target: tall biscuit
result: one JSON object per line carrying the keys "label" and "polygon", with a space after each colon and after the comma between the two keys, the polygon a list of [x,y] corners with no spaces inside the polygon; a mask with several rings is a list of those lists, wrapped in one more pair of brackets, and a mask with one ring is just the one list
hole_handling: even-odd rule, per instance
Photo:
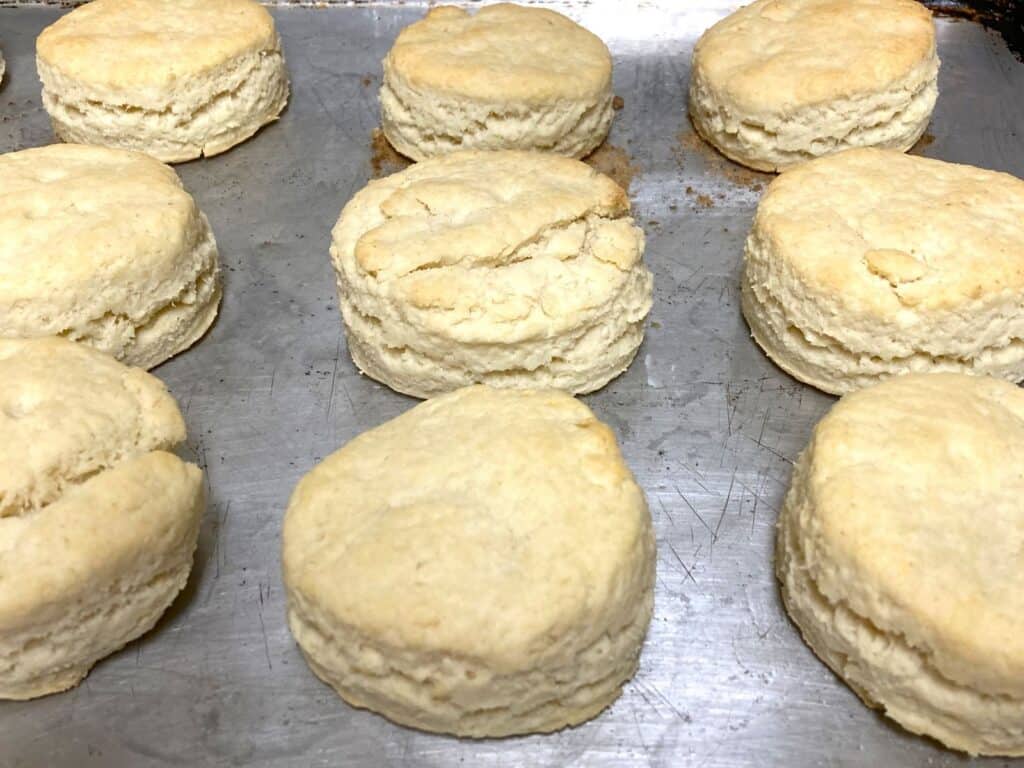
{"label": "tall biscuit", "polygon": [[600,39],[557,12],[502,3],[481,8],[474,14],[449,5],[431,9],[424,18],[403,30],[383,63],[384,73],[380,96],[382,128],[389,142],[401,153],[417,161],[463,149],[535,149],[579,158],[588,154],[605,140],[613,117],[612,62],[609,51]]}
{"label": "tall biscuit", "polygon": [[756,0],[711,27],[699,40],[693,53],[688,112],[698,133],[729,158],[760,171],[778,171],[817,157],[851,148],[869,146],[905,151],[915,144],[925,130],[936,101],[939,61],[936,50],[934,25],[929,10],[913,0]]}
{"label": "tall biscuit", "polygon": [[250,137],[262,126],[277,119],[288,99],[289,85],[281,46],[271,15],[253,0],[95,0],[70,12],[42,32],[37,41],[37,69],[43,85],[42,99],[57,136],[65,141],[142,151],[168,163],[219,154]]}

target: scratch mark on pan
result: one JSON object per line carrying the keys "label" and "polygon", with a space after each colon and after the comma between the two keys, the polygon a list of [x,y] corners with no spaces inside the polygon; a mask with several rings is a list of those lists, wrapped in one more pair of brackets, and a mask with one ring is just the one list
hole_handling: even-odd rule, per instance
{"label": "scratch mark on pan", "polygon": [[331,385],[328,402],[327,416],[330,417],[332,413],[334,400],[334,396],[337,380],[337,371],[338,361],[341,351],[341,336],[339,336],[332,368]]}
{"label": "scratch mark on pan", "polygon": [[725,501],[723,505],[722,510],[711,538],[713,543],[717,541],[719,536],[719,531],[723,520],[726,514],[727,510],[735,484],[735,471],[731,478],[730,484]]}
{"label": "scratch mark on pan", "polygon": [[673,486],[677,493],[683,500],[707,531],[713,535],[713,531],[710,527],[697,511],[687,498],[677,486]]}
{"label": "scratch mark on pan", "polygon": [[632,705],[632,716],[636,731],[638,740],[646,755],[648,752],[648,748],[643,738],[642,730],[640,726],[635,703]]}
{"label": "scratch mark on pan", "polygon": [[266,661],[268,666],[268,670],[272,670],[272,664],[269,652],[269,645],[264,622],[262,610],[262,600],[261,603],[258,607],[258,613],[263,641]]}
{"label": "scratch mark on pan", "polygon": [[658,497],[658,501],[661,508],[664,513],[668,518],[671,524],[674,528],[675,524],[674,519],[673,519],[666,506],[660,497]]}
{"label": "scratch mark on pan", "polygon": [[739,433],[744,437],[752,442],[754,442],[759,445],[759,447],[767,451],[776,457],[791,465],[794,463],[793,460],[787,457],[778,451],[765,444],[756,443],[758,442],[747,435]]}
{"label": "scratch mark on pan", "polygon": [[668,544],[670,550],[688,578],[696,585],[697,583],[692,573],[691,569],[687,567],[672,544]]}
{"label": "scratch mark on pan", "polygon": [[357,411],[351,396],[344,382],[341,383],[342,390],[348,402],[351,412],[354,417],[358,417]]}

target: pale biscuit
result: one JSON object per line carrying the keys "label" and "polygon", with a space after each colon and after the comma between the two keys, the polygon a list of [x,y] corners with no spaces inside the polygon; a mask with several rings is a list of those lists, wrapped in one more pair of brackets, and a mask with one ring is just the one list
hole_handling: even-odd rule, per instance
{"label": "pale biscuit", "polygon": [[62,691],[79,683],[94,663],[150,629],[185,584],[190,570],[204,504],[202,471],[167,452],[185,439],[185,426],[175,403],[158,379],[82,345],[55,338],[0,341],[0,698],[26,699]]}
{"label": "pale biscuit", "polygon": [[511,391],[475,386],[436,398],[355,439],[308,474],[294,491],[283,526],[283,563],[290,627],[314,672],[354,706],[368,708],[406,726],[473,737],[552,731],[593,718],[619,696],[622,685],[636,672],[640,648],[652,613],[655,546],[645,497],[624,463],[612,432],[581,403],[557,391]]}
{"label": "pale biscuit", "polygon": [[746,246],[741,307],[757,342],[779,366],[797,378],[830,393],[841,394],[902,373],[944,371],[991,375],[1013,381],[1024,379],[1024,182],[1009,175],[884,150],[860,149],[818,159],[784,173],[770,185],[760,203]]}
{"label": "pale biscuit", "polygon": [[546,9],[499,4],[482,8],[474,14],[453,6],[433,7],[422,20],[403,29],[383,63],[384,74],[380,96],[382,127],[387,140],[400,152],[416,161],[462,149],[536,149],[579,158],[588,154],[605,140],[613,117],[612,59],[603,41],[562,15]]}
{"label": "pale biscuit", "polygon": [[699,40],[694,50],[689,93],[689,113],[698,133],[730,159],[762,171],[779,171],[812,158],[855,147],[872,146],[906,151],[923,135],[937,98],[938,58],[931,12],[913,0],[756,0],[711,27]]}
{"label": "pale biscuit", "polygon": [[96,347],[129,364],[149,368],[191,346],[213,324],[220,298],[217,248],[207,220],[171,168],[143,154],[83,145],[55,145],[0,155],[0,325],[0,337],[30,337],[58,335]]}
{"label": "pale biscuit", "polygon": [[62,140],[142,151],[168,163],[218,154],[250,137],[262,126],[277,119],[288,99],[289,87],[286,66],[272,16],[253,0],[95,0],[68,13],[41,33],[37,42],[37,69],[43,85],[42,98],[56,134]]}
{"label": "pale biscuit", "polygon": [[579,393],[598,389],[627,368],[642,341],[644,320],[652,303],[652,278],[642,260],[643,234],[630,217],[628,197],[614,182],[578,161],[542,153],[465,151],[419,163],[402,172],[369,184],[346,205],[334,230],[331,250],[351,356],[362,371],[400,392],[424,398],[476,382],[501,387],[553,387]]}
{"label": "pale biscuit", "polygon": [[1004,381],[958,374],[916,374],[894,379],[844,397],[817,426],[809,446],[799,458],[779,522],[776,567],[786,608],[814,651],[871,706],[876,706],[909,730],[936,738],[949,747],[976,754],[1024,756],[1024,427],[1024,392]]}

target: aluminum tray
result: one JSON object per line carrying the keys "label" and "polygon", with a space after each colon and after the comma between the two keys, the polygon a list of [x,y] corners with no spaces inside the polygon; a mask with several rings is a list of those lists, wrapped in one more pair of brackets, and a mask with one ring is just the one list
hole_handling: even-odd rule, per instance
{"label": "aluminum tray", "polygon": [[[226,288],[220,319],[202,343],[157,369],[186,411],[190,451],[207,470],[211,499],[190,585],[153,632],[96,666],[81,687],[30,703],[0,703],[1,766],[587,766],[955,766],[965,761],[930,742],[908,735],[865,707],[809,651],[782,612],[772,571],[773,526],[794,458],[833,399],[795,382],[770,364],[750,339],[738,309],[738,276],[744,238],[765,176],[743,171],[700,146],[684,115],[691,45],[733,2],[695,1],[629,8],[601,2],[568,7],[567,12],[605,39],[615,55],[615,85],[624,102],[609,140],[628,154],[636,170],[631,189],[637,219],[647,231],[647,260],[654,273],[656,298],[646,342],[628,373],[585,401],[614,428],[650,502],[657,530],[659,558],[655,615],[637,676],[611,708],[592,722],[554,735],[487,741],[461,741],[397,727],[379,716],[347,707],[309,672],[285,625],[279,558],[280,519],[293,486],[316,462],[357,434],[407,410],[414,402],[358,375],[346,353],[327,253],[329,232],[342,205],[381,164],[371,158],[381,60],[399,29],[422,15],[421,6],[282,8],[274,10],[292,74],[294,93],[284,118],[229,154],[177,167],[214,226],[224,263]],[[1024,175],[1024,68],[998,39],[970,21],[938,20],[942,92],[923,153]],[[0,94],[0,152],[51,142],[34,69],[34,39],[62,10],[24,7],[0,11],[0,45],[9,63]]]}

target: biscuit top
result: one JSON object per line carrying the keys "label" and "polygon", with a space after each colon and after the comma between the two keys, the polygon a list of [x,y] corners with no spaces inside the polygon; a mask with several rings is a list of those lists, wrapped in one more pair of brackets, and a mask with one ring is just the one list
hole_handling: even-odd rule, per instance
{"label": "biscuit top", "polygon": [[579,401],[559,391],[499,390],[475,385],[430,400],[355,439],[322,462],[295,489],[284,524],[284,570],[291,598],[303,601],[303,613],[319,615],[325,629],[340,624],[378,645],[409,652],[440,653],[487,664],[499,672],[521,671],[593,643],[608,630],[608,615],[633,616],[636,602],[652,576],[650,520],[644,497],[623,461],[612,432]]}
{"label": "biscuit top", "polygon": [[343,269],[356,270],[370,289],[422,312],[425,324],[451,332],[453,320],[468,338],[494,337],[504,343],[564,324],[574,324],[580,314],[607,303],[614,287],[641,261],[644,235],[629,216],[629,198],[612,180],[578,161],[548,154],[513,151],[464,151],[415,164],[405,171],[371,183],[348,203],[333,233],[337,255]]}
{"label": "biscuit top", "polygon": [[19,303],[40,302],[63,308],[104,302],[110,310],[122,310],[144,298],[143,286],[157,287],[167,281],[185,284],[178,272],[192,268],[182,257],[191,246],[200,222],[200,213],[171,168],[142,153],[78,145],[59,144],[0,155],[0,294],[0,316],[17,311]]}
{"label": "biscuit top", "polygon": [[273,19],[265,9],[251,0],[94,0],[75,9],[44,30],[37,40],[37,57],[66,77],[107,88],[158,87],[174,88],[179,81],[206,74],[247,52],[279,49]]}
{"label": "biscuit top", "polygon": [[908,322],[918,313],[953,309],[997,294],[1016,295],[1024,290],[1024,181],[1006,174],[878,149],[856,149],[811,161],[785,172],[772,182],[761,201],[755,219],[755,233],[766,241],[786,272],[809,293],[827,296],[848,310]]}
{"label": "biscuit top", "polygon": [[901,634],[947,678],[992,693],[1024,694],[1024,391],[1004,381],[961,374],[919,374],[896,378],[844,397],[817,426],[809,451],[807,518],[802,516],[811,566],[824,570],[815,577],[819,587],[832,601],[847,601],[851,609],[884,631]]}
{"label": "biscuit top", "polygon": [[443,6],[431,9],[422,20],[403,29],[384,62],[385,77],[401,77],[413,88],[441,92],[449,96],[486,101],[539,104],[561,99],[595,99],[610,90],[612,65],[609,51],[600,39],[564,16],[551,10],[521,7],[509,3],[483,7],[474,14],[453,6]]}
{"label": "biscuit top", "polygon": [[176,404],[160,381],[140,369],[130,367],[84,345],[52,337],[32,340],[0,339],[0,519],[35,512],[60,497],[65,489],[134,455],[175,446],[185,438],[185,426]]}
{"label": "biscuit top", "polygon": [[934,25],[929,10],[913,0],[756,0],[709,28],[695,46],[693,64],[714,87],[720,98],[751,114],[786,112],[835,100],[905,87],[909,77],[912,88],[933,79],[937,65]]}

